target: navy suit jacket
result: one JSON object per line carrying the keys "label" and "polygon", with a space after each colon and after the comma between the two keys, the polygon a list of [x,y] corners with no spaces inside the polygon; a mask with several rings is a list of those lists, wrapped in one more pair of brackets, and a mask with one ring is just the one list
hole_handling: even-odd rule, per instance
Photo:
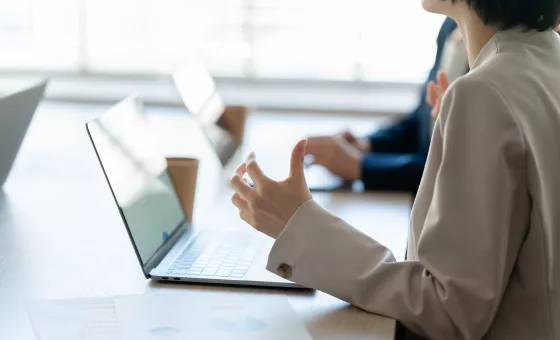
{"label": "navy suit jacket", "polygon": [[[366,190],[406,191],[415,194],[420,183],[425,165],[430,144],[432,120],[431,115],[432,108],[426,103],[427,82],[436,80],[440,66],[445,43],[457,26],[453,19],[447,18],[443,24],[437,39],[437,53],[435,62],[424,87],[417,108],[406,118],[389,127],[369,136],[373,152],[366,155],[362,164],[362,180]],[[469,66],[464,66],[466,72]]]}

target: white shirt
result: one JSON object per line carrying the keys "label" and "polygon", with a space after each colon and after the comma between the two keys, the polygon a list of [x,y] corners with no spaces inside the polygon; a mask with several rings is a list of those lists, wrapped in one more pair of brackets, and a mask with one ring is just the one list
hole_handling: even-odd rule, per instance
{"label": "white shirt", "polygon": [[389,250],[322,208],[313,200],[300,207],[274,245],[269,258],[269,270],[306,286],[319,289],[369,311],[398,319],[411,330],[430,339],[560,339],[560,37],[552,31],[542,32],[513,29],[497,33],[483,49],[469,74],[458,79],[445,95],[440,116],[436,123],[426,168],[412,214],[408,261],[397,262]]}

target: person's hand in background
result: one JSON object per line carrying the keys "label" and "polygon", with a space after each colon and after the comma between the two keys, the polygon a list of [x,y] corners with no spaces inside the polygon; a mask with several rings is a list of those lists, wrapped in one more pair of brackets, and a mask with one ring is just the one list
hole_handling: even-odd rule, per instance
{"label": "person's hand in background", "polygon": [[371,152],[371,146],[370,141],[366,138],[359,138],[357,137],[348,130],[346,130],[341,133],[342,138],[343,138],[352,145],[362,152],[365,153]]}
{"label": "person's hand in background", "polygon": [[353,181],[361,179],[361,166],[364,155],[364,152],[347,139],[343,134],[323,137],[315,137],[309,138],[305,154],[313,156],[313,164],[324,166],[329,171],[347,181]]}
{"label": "person's hand in background", "polygon": [[436,120],[439,115],[443,98],[445,93],[449,87],[449,80],[446,73],[442,71],[439,71],[437,77],[437,83],[433,82],[429,82],[428,87],[427,100],[428,104],[432,107],[432,118]]}
{"label": "person's hand in background", "polygon": [[[235,191],[232,197],[232,202],[238,209],[241,218],[257,230],[273,238],[277,238],[300,206],[313,198],[307,186],[304,173],[304,160],[307,141],[302,139],[294,148],[292,152],[289,177],[283,181],[277,182],[272,180],[265,175],[258,164],[254,154],[250,154],[246,161],[237,170],[229,183]],[[243,178],[246,172],[256,186],[251,187]]]}

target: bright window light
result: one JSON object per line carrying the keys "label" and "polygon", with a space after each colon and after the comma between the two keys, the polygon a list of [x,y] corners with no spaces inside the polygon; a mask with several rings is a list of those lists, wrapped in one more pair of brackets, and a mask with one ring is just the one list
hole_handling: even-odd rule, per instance
{"label": "bright window light", "polygon": [[214,75],[227,77],[280,79],[385,82],[420,82],[433,62],[436,34],[444,17],[424,13],[418,0],[162,0],[1,0],[0,5],[0,70],[62,71],[73,73],[96,73],[124,75],[154,75],[171,73],[186,59],[195,56],[201,57]]}

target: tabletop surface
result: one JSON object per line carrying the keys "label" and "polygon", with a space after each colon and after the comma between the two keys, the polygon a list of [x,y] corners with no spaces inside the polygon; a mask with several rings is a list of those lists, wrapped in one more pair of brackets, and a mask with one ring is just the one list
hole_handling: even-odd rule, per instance
{"label": "tabletop surface", "polygon": [[[84,123],[106,110],[107,106],[46,102],[39,107],[12,172],[0,195],[0,299],[13,286],[33,298],[64,298],[97,297],[151,293],[173,293],[207,291],[223,294],[230,292],[261,295],[264,301],[267,296],[285,294],[314,339],[392,339],[395,325],[395,320],[366,313],[322,292],[204,285],[160,284],[144,278],[86,133]],[[196,157],[201,160],[197,188],[194,222],[201,225],[238,220],[235,209],[228,203],[231,193],[227,185],[228,171],[222,169],[194,121],[179,108],[147,108],[149,119],[160,140],[164,154]],[[269,167],[284,167],[287,175],[290,148],[304,135],[336,132],[349,127],[361,134],[386,122],[382,119],[365,117],[317,116],[258,112],[250,117],[247,129],[247,141],[241,154],[254,149],[259,154],[274,152],[277,164],[263,164],[264,172]],[[409,224],[410,196],[399,194],[318,193],[313,196],[321,204],[391,249],[398,260],[404,260]],[[33,338],[29,330],[22,330],[18,339]],[[23,275],[15,285],[10,278],[20,277],[11,272]]]}

